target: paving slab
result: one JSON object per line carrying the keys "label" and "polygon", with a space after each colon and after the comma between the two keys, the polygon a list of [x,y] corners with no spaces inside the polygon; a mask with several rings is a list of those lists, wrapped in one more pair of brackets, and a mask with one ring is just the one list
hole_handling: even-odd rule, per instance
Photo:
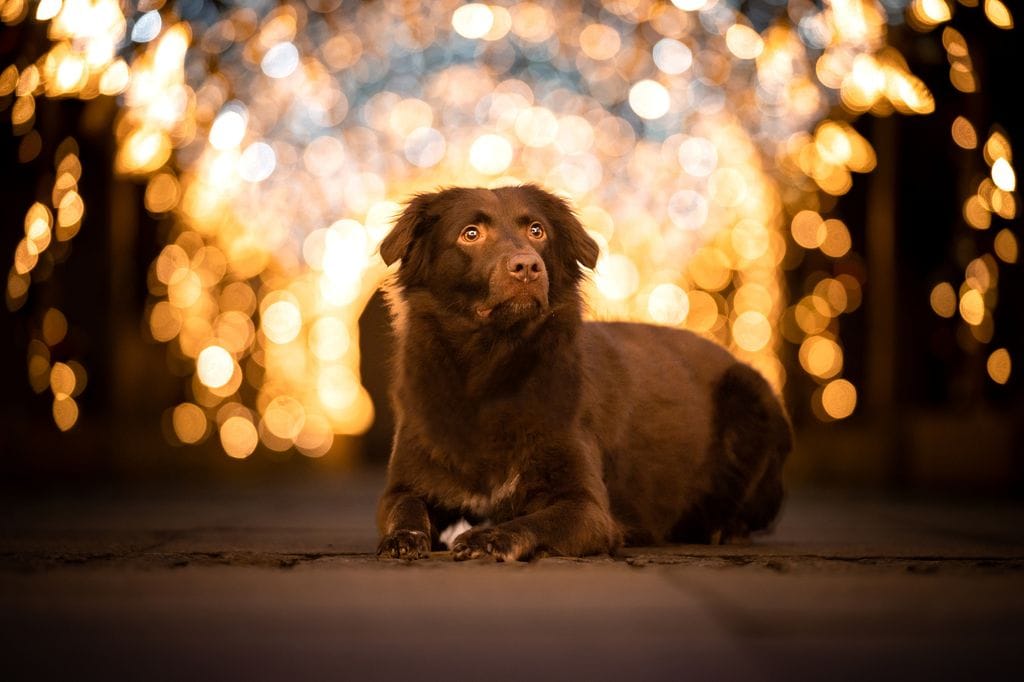
{"label": "paving slab", "polygon": [[453,562],[445,552],[415,563],[376,560],[373,507],[382,483],[379,472],[317,479],[116,488],[5,495],[0,506],[0,644],[4,679],[403,679],[824,679],[1016,679],[1024,661],[1024,507],[1012,501],[951,500],[843,492],[799,491],[790,497],[775,533],[745,545],[631,548],[614,557],[548,558],[528,563]]}

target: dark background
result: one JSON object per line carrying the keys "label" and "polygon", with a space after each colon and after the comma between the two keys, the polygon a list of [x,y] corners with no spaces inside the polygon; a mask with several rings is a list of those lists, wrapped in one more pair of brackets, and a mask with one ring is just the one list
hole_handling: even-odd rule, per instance
{"label": "dark background", "polygon": [[[815,383],[800,370],[794,346],[786,346],[787,394],[799,441],[787,473],[792,484],[837,484],[891,488],[1020,494],[1024,489],[1024,334],[1021,311],[1024,289],[1021,266],[1001,264],[993,342],[966,350],[956,339],[961,318],[941,319],[929,308],[928,293],[938,281],[961,282],[967,261],[990,250],[993,237],[1004,225],[1024,240],[1021,222],[995,219],[989,231],[971,230],[961,217],[961,204],[988,172],[980,151],[959,149],[951,139],[950,126],[956,115],[965,115],[975,124],[981,145],[997,123],[1016,146],[1024,139],[1024,118],[1015,98],[1024,51],[1014,31],[999,31],[977,11],[958,13],[953,25],[966,36],[981,90],[968,96],[951,87],[939,29],[923,35],[902,27],[891,28],[890,39],[936,96],[936,112],[926,116],[860,117],[854,125],[875,147],[880,165],[872,174],[855,177],[853,189],[827,215],[846,221],[866,276],[864,306],[840,319],[847,377],[859,388],[858,410],[847,420],[821,424],[805,407]],[[170,228],[169,219],[150,216],[142,204],[142,186],[112,175],[114,99],[54,100],[37,98],[36,126],[44,140],[41,152],[29,164],[17,162],[22,138],[11,131],[8,113],[0,127],[0,253],[9,265],[27,207],[52,187],[54,146],[70,134],[77,139],[84,171],[79,185],[87,213],[68,260],[38,269],[27,303],[20,310],[0,312],[0,478],[8,483],[281,475],[384,464],[389,446],[391,422],[385,399],[390,343],[387,316],[378,294],[360,321],[363,378],[375,401],[378,419],[364,438],[339,439],[330,453],[318,460],[261,449],[243,462],[222,455],[214,438],[197,447],[171,447],[164,438],[166,410],[184,399],[182,382],[167,367],[165,346],[144,340],[142,313],[146,302],[145,274]],[[50,415],[50,394],[35,395],[26,378],[26,345],[44,310],[57,305],[68,317],[70,330],[59,351],[82,361],[89,373],[88,389],[78,398],[82,416],[70,433],[59,433]],[[34,21],[0,29],[0,63],[28,64],[41,35]],[[1007,385],[996,385],[985,373],[985,358],[996,348],[1006,347],[1017,364]],[[794,292],[809,272],[832,267],[809,252],[787,276]],[[0,108],[8,112],[13,97],[0,98]]]}

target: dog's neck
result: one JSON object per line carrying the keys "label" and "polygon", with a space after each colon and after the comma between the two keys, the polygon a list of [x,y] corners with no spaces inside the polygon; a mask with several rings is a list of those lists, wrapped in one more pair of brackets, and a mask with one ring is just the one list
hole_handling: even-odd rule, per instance
{"label": "dog's neck", "polygon": [[441,313],[435,301],[427,302],[428,294],[403,292],[392,296],[391,302],[399,349],[399,371],[415,383],[443,384],[453,398],[479,399],[485,396],[502,395],[514,391],[534,374],[548,350],[555,346],[574,343],[581,316],[581,302],[576,294],[533,317],[506,327]]}

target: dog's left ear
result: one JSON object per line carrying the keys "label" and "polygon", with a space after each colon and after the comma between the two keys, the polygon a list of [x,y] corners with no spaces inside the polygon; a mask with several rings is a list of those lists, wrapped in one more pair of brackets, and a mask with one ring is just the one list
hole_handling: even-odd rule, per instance
{"label": "dog's left ear", "polygon": [[562,230],[562,234],[566,235],[571,245],[571,249],[577,261],[591,270],[595,268],[600,254],[600,248],[594,239],[590,237],[572,211],[565,205],[565,214],[560,223]]}
{"label": "dog's left ear", "polygon": [[549,220],[557,227],[557,238],[564,239],[573,258],[585,267],[592,269],[596,266],[600,253],[600,249],[598,245],[587,233],[566,201],[534,185],[526,185],[522,188],[534,195]]}
{"label": "dog's left ear", "polygon": [[393,228],[380,244],[380,253],[385,265],[389,266],[399,259],[405,258],[414,240],[423,229],[428,218],[427,210],[436,194],[419,194],[414,197],[399,216]]}

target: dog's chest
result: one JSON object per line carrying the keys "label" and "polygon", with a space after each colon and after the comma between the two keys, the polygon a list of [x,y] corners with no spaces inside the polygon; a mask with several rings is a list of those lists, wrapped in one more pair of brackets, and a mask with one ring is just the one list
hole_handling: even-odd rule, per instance
{"label": "dog's chest", "polygon": [[513,473],[496,485],[487,490],[473,490],[456,483],[447,492],[443,501],[445,505],[481,518],[492,518],[506,507],[512,504],[520,486],[520,477],[519,473]]}

